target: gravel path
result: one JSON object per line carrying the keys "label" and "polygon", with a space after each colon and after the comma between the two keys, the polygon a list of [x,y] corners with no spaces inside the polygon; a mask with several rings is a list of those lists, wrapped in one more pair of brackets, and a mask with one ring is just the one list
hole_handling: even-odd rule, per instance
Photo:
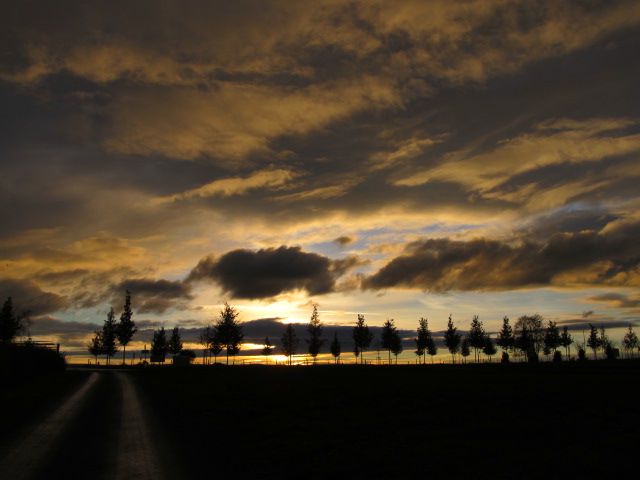
{"label": "gravel path", "polygon": [[118,371],[116,375],[122,387],[122,411],[120,431],[120,439],[118,447],[116,474],[115,479],[120,480],[162,480],[164,477],[159,458],[154,448],[149,428],[145,420],[137,393],[130,377],[124,373]]}
{"label": "gravel path", "polygon": [[178,477],[162,467],[167,464],[171,465],[170,453],[165,446],[164,459],[157,452],[156,443],[161,443],[157,426],[154,435],[147,420],[131,375],[121,371],[92,372],[83,385],[49,416],[29,430],[8,449],[0,455],[0,478],[10,480],[49,480],[54,478],[108,480],[161,480]]}
{"label": "gravel path", "polygon": [[37,469],[40,461],[54,445],[57,438],[72,419],[75,413],[80,407],[93,385],[97,382],[99,377],[98,373],[93,372],[82,386],[63,404],[56,410],[43,422],[38,425],[6,452],[0,461],[0,470],[3,478],[15,480],[30,479]]}

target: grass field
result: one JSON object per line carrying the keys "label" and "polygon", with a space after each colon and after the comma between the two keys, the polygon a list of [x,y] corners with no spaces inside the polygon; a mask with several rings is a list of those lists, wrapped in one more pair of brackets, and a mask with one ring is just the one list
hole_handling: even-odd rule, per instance
{"label": "grass field", "polygon": [[626,361],[527,365],[357,366],[276,367],[257,366],[168,368],[164,367],[134,371],[149,408],[173,442],[172,451],[190,478],[220,476],[230,478],[502,478],[589,478],[622,474],[623,466],[639,467],[636,455],[640,433],[640,361]]}

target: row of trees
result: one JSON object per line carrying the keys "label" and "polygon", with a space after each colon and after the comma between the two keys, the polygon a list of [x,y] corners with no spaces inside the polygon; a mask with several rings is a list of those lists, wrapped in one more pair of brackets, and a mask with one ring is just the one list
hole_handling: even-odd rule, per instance
{"label": "row of trees", "polygon": [[[563,347],[566,358],[571,358],[571,345],[575,343],[566,325],[560,330],[556,322],[549,320],[545,327],[543,318],[540,314],[520,316],[512,328],[509,317],[504,316],[502,328],[495,338],[486,333],[482,323],[477,315],[473,317],[469,330],[465,335],[459,332],[450,315],[444,335],[444,344],[452,356],[452,362],[456,362],[456,355],[460,355],[464,360],[473,352],[475,361],[479,362],[481,353],[491,359],[498,351],[499,346],[502,350],[502,362],[508,362],[511,355],[533,361],[538,361],[540,354],[552,357],[554,361],[562,361],[562,354],[559,349]],[[425,363],[427,353],[433,358],[438,352],[438,348],[426,318],[420,318],[417,331],[415,354]],[[351,335],[353,342],[353,352],[357,360],[364,362],[364,351],[373,343],[374,335],[366,324],[363,314],[359,316]],[[392,353],[396,358],[403,350],[402,341],[393,319],[387,319],[382,327],[380,341],[375,343],[379,348],[387,349],[390,363]],[[600,351],[609,358],[613,358],[615,349],[607,337],[604,325],[599,329],[590,324],[590,333],[586,346],[592,349],[595,359]],[[326,340],[321,339],[322,325],[319,318],[316,306],[307,327],[309,335],[307,341],[309,354],[315,359]],[[282,353],[289,358],[289,363],[296,352],[298,341],[292,324],[288,324],[282,337]],[[623,340],[623,349],[627,352],[640,351],[640,341],[630,325],[629,329]],[[330,350],[337,363],[342,351],[336,332]],[[270,355],[274,348],[267,337],[261,354]],[[577,344],[578,359],[586,358],[585,344]]]}
{"label": "row of trees", "polygon": [[[455,364],[457,355],[465,360],[473,353],[475,362],[479,362],[481,353],[491,358],[497,353],[497,347],[502,348],[502,361],[509,361],[510,355],[537,361],[541,353],[559,362],[563,357],[559,349],[563,347],[567,358],[571,357],[571,346],[574,341],[566,325],[561,332],[556,323],[550,320],[545,327],[543,316],[536,314],[519,317],[512,328],[509,317],[504,317],[502,328],[495,338],[485,332],[484,326],[477,315],[473,317],[469,330],[466,334],[459,332],[450,315],[444,335],[444,343]],[[240,312],[225,302],[216,320],[205,327],[198,340],[216,360],[221,351],[226,350],[226,363],[240,352],[244,336],[243,326],[238,319]],[[109,313],[102,329],[95,332],[89,351],[94,355],[107,354],[107,362],[118,351],[116,340],[124,349],[138,329],[132,319],[131,296],[127,290],[124,308],[120,322],[116,323],[113,308]],[[403,342],[393,319],[387,319],[382,327],[379,340],[376,344],[377,349],[387,350],[389,364],[393,353],[396,359],[403,351]],[[167,353],[178,355],[183,348],[178,327],[173,328],[171,338],[167,339],[165,331],[162,327],[154,332],[151,348],[152,355],[164,357]],[[356,325],[352,328],[353,352],[357,360],[364,364],[364,354],[374,341],[374,335],[366,323],[363,315],[358,315]],[[438,352],[438,348],[426,318],[420,318],[418,323],[415,354],[425,363],[427,354],[433,358]],[[314,307],[307,329],[308,336],[305,340],[308,353],[315,360],[326,343],[322,336],[324,326],[319,317],[317,306]],[[585,347],[591,348],[596,358],[599,351],[610,356],[613,347],[603,326],[599,329],[590,324],[590,334],[585,344],[577,344],[579,358],[585,358]],[[299,344],[294,325],[286,324],[281,340],[281,350],[291,363]],[[622,344],[626,352],[640,349],[639,340],[630,326]],[[329,349],[336,362],[340,361],[342,346],[336,331]],[[275,348],[267,336],[261,351],[262,355],[270,356]]]}
{"label": "row of trees", "polygon": [[123,363],[124,365],[126,353],[126,347],[130,342],[137,330],[133,317],[133,312],[131,306],[131,293],[127,290],[125,296],[125,301],[122,314],[120,316],[120,321],[116,323],[114,310],[112,306],[101,329],[96,330],[88,347],[88,351],[97,358],[100,355],[106,355],[108,365],[111,357],[115,355],[119,350],[117,342],[123,347]]}

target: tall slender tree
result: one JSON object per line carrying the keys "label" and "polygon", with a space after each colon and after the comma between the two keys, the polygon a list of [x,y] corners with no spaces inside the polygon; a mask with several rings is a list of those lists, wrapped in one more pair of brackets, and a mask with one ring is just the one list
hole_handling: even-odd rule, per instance
{"label": "tall slender tree", "polygon": [[545,331],[544,342],[544,347],[550,352],[555,353],[561,344],[561,336],[558,328],[557,327],[556,322],[549,320],[548,325]]}
{"label": "tall slender tree", "polygon": [[474,315],[471,323],[470,330],[467,337],[468,338],[469,346],[474,349],[474,354],[475,362],[477,363],[479,359],[479,353],[484,347],[486,342],[485,335],[485,331],[482,323],[479,319],[479,315]]}
{"label": "tall slender tree", "polygon": [[567,356],[567,359],[570,359],[570,345],[575,342],[574,341],[569,331],[567,326],[564,326],[563,331],[560,337],[560,345],[564,347],[565,348],[565,352]]}
{"label": "tall slender tree", "polygon": [[391,363],[391,354],[395,345],[397,334],[398,336],[397,329],[394,323],[394,319],[387,319],[383,325],[381,332],[381,347],[388,350],[389,365]]}
{"label": "tall slender tree", "polygon": [[489,357],[489,361],[491,362],[491,360],[492,356],[496,354],[497,352],[494,342],[490,335],[486,335],[485,338],[485,343],[482,350],[485,355]]}
{"label": "tall slender tree", "polygon": [[267,335],[264,341],[263,347],[261,351],[261,355],[265,356],[266,363],[268,363],[268,357],[272,354],[273,350],[273,344],[272,346],[269,339]]}
{"label": "tall slender tree", "polygon": [[285,356],[288,357],[289,365],[292,365],[292,359],[293,355],[295,355],[298,344],[298,339],[294,328],[292,323],[288,323],[286,326],[285,331],[281,339],[282,347],[282,351]]}
{"label": "tall slender tree", "polygon": [[135,323],[132,319],[133,313],[131,309],[131,295],[128,289],[126,290],[125,299],[125,303],[123,308],[123,312],[120,317],[120,321],[117,326],[116,333],[118,341],[123,347],[123,364],[125,363],[126,349],[127,344],[128,344],[137,330]]}
{"label": "tall slender tree", "polygon": [[622,342],[623,348],[627,353],[631,352],[631,357],[634,350],[638,349],[639,342],[638,338],[631,325],[629,325],[628,330],[624,337]]}
{"label": "tall slender tree", "polygon": [[611,342],[608,336],[607,336],[604,324],[602,324],[600,329],[600,333],[599,340],[601,351],[602,349],[603,356],[607,354],[608,351],[611,347]]}
{"label": "tall slender tree", "polygon": [[16,315],[14,312],[13,301],[10,295],[5,301],[2,308],[0,311],[0,342],[9,343],[16,337],[22,326],[21,317]]}
{"label": "tall slender tree", "polygon": [[308,350],[315,364],[316,358],[325,342],[325,340],[321,338],[323,327],[318,315],[317,306],[313,305],[313,312],[306,330],[309,334],[309,338],[305,340],[308,345]]}
{"label": "tall slender tree", "polygon": [[166,333],[164,327],[160,327],[159,329],[153,332],[153,336],[151,344],[151,353],[152,357],[158,358],[162,358],[163,362],[168,350],[168,342],[166,337]]}
{"label": "tall slender tree", "polygon": [[590,332],[589,336],[587,340],[587,346],[592,349],[594,355],[594,359],[597,359],[597,352],[601,346],[601,341],[597,328],[590,324],[589,323],[590,328]]}
{"label": "tall slender tree", "polygon": [[503,325],[500,331],[497,339],[496,344],[500,346],[503,352],[507,352],[513,349],[514,343],[514,339],[513,332],[512,328],[509,323],[509,319],[506,315],[503,319]]}
{"label": "tall slender tree", "polygon": [[468,335],[465,335],[462,340],[460,347],[460,353],[464,359],[464,360],[466,364],[466,359],[470,354],[470,346],[469,339]]}
{"label": "tall slender tree", "polygon": [[448,320],[448,324],[447,329],[444,334],[444,338],[445,344],[450,352],[452,356],[452,362],[455,363],[455,354],[459,352],[462,335],[457,331],[457,326],[455,328],[452,320],[452,316],[450,315]]}
{"label": "tall slender tree", "polygon": [[434,361],[434,357],[438,352],[438,348],[434,339],[432,335],[430,335],[428,341],[426,348],[427,353],[431,356],[432,360],[432,365]]}
{"label": "tall slender tree", "polygon": [[102,334],[103,353],[107,356],[107,365],[110,365],[110,359],[118,350],[116,343],[117,339],[117,325],[113,308],[111,308],[103,325]]}
{"label": "tall slender tree", "polygon": [[95,331],[90,343],[87,348],[90,354],[95,356],[96,366],[98,362],[98,356],[104,354],[104,350],[102,338],[102,331],[97,329]]}
{"label": "tall slender tree", "polygon": [[240,312],[225,301],[223,307],[220,311],[218,320],[214,326],[214,337],[226,351],[226,364],[228,365],[230,355],[235,357],[239,353],[242,342],[244,338],[243,325],[237,320]]}
{"label": "tall slender tree", "polygon": [[370,331],[368,326],[366,325],[364,315],[358,314],[358,319],[356,325],[352,331],[352,338],[354,342],[355,346],[354,354],[357,350],[356,359],[357,364],[357,356],[360,355],[361,357],[361,363],[364,363],[364,353],[365,349],[369,347],[373,338],[373,333]]}
{"label": "tall slender tree", "polygon": [[426,357],[427,349],[429,342],[431,338],[431,333],[428,327],[428,320],[422,316],[419,321],[419,326],[417,332],[417,338],[415,338],[416,346],[416,355],[422,356],[423,365],[426,362]]}
{"label": "tall slender tree", "polygon": [[334,335],[334,339],[330,346],[330,350],[333,357],[334,357],[334,361],[335,363],[339,363],[339,359],[341,354],[341,345],[338,339],[337,330]]}
{"label": "tall slender tree", "polygon": [[168,352],[174,355],[178,355],[183,349],[183,344],[179,330],[179,326],[175,326],[172,330],[171,336],[168,342]]}
{"label": "tall slender tree", "polygon": [[398,359],[398,355],[402,353],[403,349],[402,342],[402,340],[397,330],[396,330],[393,337],[391,351],[394,354],[395,358],[395,363],[397,364]]}

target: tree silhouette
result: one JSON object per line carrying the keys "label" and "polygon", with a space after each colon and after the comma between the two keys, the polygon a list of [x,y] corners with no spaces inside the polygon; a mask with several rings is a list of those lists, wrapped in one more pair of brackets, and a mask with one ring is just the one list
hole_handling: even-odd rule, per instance
{"label": "tree silhouette", "polygon": [[[603,324],[602,326],[601,324],[599,341],[600,343],[600,347],[603,353],[603,354],[607,354],[608,352],[612,347],[611,343],[607,335]],[[609,355],[606,356],[609,358]]]}
{"label": "tree silhouette", "polygon": [[168,344],[164,327],[160,327],[160,329],[154,331],[152,340],[151,345],[151,353],[152,357],[159,358],[163,361],[168,351]]}
{"label": "tree silhouette", "polygon": [[334,357],[334,361],[335,363],[339,363],[339,358],[341,354],[341,345],[338,339],[337,330],[334,335],[334,339],[330,346],[330,350],[333,357]]}
{"label": "tree silhouette", "polygon": [[430,333],[428,340],[428,342],[426,348],[427,353],[432,357],[432,364],[434,361],[434,356],[438,354],[438,349],[434,339],[433,338],[431,334]]}
{"label": "tree silhouette", "polygon": [[426,363],[426,355],[427,347],[431,338],[431,333],[428,327],[428,320],[422,317],[419,321],[419,326],[417,332],[417,338],[415,339],[416,345],[416,355],[422,356],[423,364]]}
{"label": "tree silhouette", "polygon": [[183,349],[183,345],[180,334],[178,326],[175,326],[172,330],[171,336],[168,342],[168,352],[174,355],[178,355]]}
{"label": "tree silhouette", "polygon": [[567,326],[565,326],[562,333],[560,337],[560,345],[564,347],[565,348],[565,352],[567,355],[567,359],[570,359],[570,345],[575,342],[570,334]]}
{"label": "tree silhouette", "polygon": [[94,355],[96,364],[98,363],[98,356],[104,354],[104,350],[102,336],[102,331],[97,329],[95,331],[90,343],[87,348],[90,354]]}
{"label": "tree silhouette", "polygon": [[632,352],[638,348],[639,343],[638,338],[631,325],[628,327],[628,331],[625,335],[622,342],[623,348],[626,352]]}
{"label": "tree silhouette", "polygon": [[601,346],[601,342],[599,334],[598,336],[598,331],[596,327],[589,323],[590,329],[590,333],[587,339],[587,346],[592,349],[594,355],[594,359],[597,359],[597,352]]}
{"label": "tree silhouette", "polygon": [[305,340],[308,345],[309,354],[312,356],[315,364],[317,356],[325,342],[321,337],[323,326],[319,318],[317,310],[317,306],[313,305],[313,312],[307,327],[307,331],[311,337]]}
{"label": "tree silhouette", "polygon": [[391,352],[394,354],[395,358],[395,362],[397,365],[397,358],[399,354],[403,351],[402,341],[400,336],[396,330],[394,333],[392,340]]}
{"label": "tree silhouette", "polygon": [[512,328],[509,323],[509,319],[506,315],[503,319],[503,325],[496,342],[501,348],[505,353],[509,351],[513,348],[514,344],[514,339],[513,332]]}
{"label": "tree silhouette", "polygon": [[557,349],[561,344],[561,338],[560,333],[557,327],[556,322],[549,320],[548,325],[545,331],[544,342],[544,348],[550,353],[556,353]]}
{"label": "tree silhouette", "polygon": [[355,358],[355,362],[357,365],[358,360],[358,356],[362,353],[357,344],[354,344],[354,348],[353,351]]}
{"label": "tree silhouette", "polygon": [[515,338],[515,347],[522,351],[524,357],[529,361],[537,361],[537,355],[535,351],[533,339],[528,327],[525,325],[523,325]]}
{"label": "tree silhouette", "polygon": [[261,351],[261,354],[266,357],[266,363],[268,363],[268,356],[272,355],[273,349],[273,344],[272,346],[269,339],[267,335],[264,341],[263,347]]}
{"label": "tree silhouette", "polygon": [[282,351],[284,355],[288,357],[290,366],[292,363],[292,357],[295,353],[298,345],[298,341],[296,333],[292,323],[288,323],[286,327],[283,335],[281,339],[282,347]]}
{"label": "tree silhouette", "polygon": [[381,347],[388,350],[389,364],[391,364],[391,354],[393,349],[395,345],[397,335],[397,329],[394,324],[394,319],[387,319],[384,324],[381,331]]}
{"label": "tree silhouette", "polygon": [[15,315],[13,308],[13,303],[12,298],[10,295],[5,301],[0,312],[0,342],[7,343],[13,341],[20,330],[22,326],[21,318]]}
{"label": "tree silhouette", "polygon": [[123,347],[123,364],[125,363],[126,347],[137,330],[135,323],[132,319],[133,313],[131,309],[131,293],[126,289],[125,302],[123,312],[120,317],[120,321],[117,326],[116,333],[118,341]]}
{"label": "tree silhouette", "polygon": [[102,340],[103,352],[107,357],[107,365],[110,365],[110,359],[118,350],[116,345],[117,335],[117,324],[115,320],[115,311],[111,308],[103,325],[102,334]]}
{"label": "tree silhouette", "polygon": [[525,327],[526,327],[528,338],[528,347],[525,353],[530,361],[536,361],[539,353],[543,349],[545,330],[544,332],[543,324],[544,320],[542,316],[538,314],[526,315],[519,317],[515,324],[514,329],[515,343],[522,343],[520,338]]}
{"label": "tree silhouette", "polygon": [[468,336],[464,336],[461,343],[460,349],[460,353],[465,360],[465,364],[466,363],[466,359],[470,354],[470,345]]}
{"label": "tree silhouette", "polygon": [[219,340],[217,336],[216,329],[214,325],[207,325],[204,329],[199,336],[199,342],[205,346],[205,351],[209,351],[214,357],[214,363],[217,362],[217,357],[222,351],[222,347]]}
{"label": "tree silhouette", "polygon": [[470,348],[471,346],[474,350],[474,356],[476,364],[479,360],[479,350],[483,349],[485,345],[485,331],[482,323],[479,319],[478,315],[474,315],[471,324],[470,330],[467,337]]}
{"label": "tree silhouette", "polygon": [[224,305],[219,314],[219,318],[214,326],[214,338],[218,341],[220,346],[226,350],[226,364],[228,365],[230,355],[234,356],[239,353],[241,344],[244,337],[243,327],[237,319],[240,313],[238,310],[231,306],[225,300]]}
{"label": "tree silhouette", "polygon": [[368,326],[366,325],[364,315],[358,314],[358,319],[356,325],[352,331],[352,338],[355,344],[354,353],[356,356],[356,364],[358,355],[361,355],[361,363],[364,363],[364,351],[370,344],[373,339],[373,333],[371,333]]}
{"label": "tree silhouette", "polygon": [[450,352],[452,356],[452,362],[455,363],[455,354],[459,352],[462,335],[457,331],[457,327],[454,327],[451,314],[448,320],[448,325],[444,335],[445,344]]}
{"label": "tree silhouette", "polygon": [[492,356],[496,354],[497,350],[494,343],[492,338],[488,335],[486,335],[485,338],[485,342],[482,350],[485,355],[488,356],[490,361],[491,361]]}

